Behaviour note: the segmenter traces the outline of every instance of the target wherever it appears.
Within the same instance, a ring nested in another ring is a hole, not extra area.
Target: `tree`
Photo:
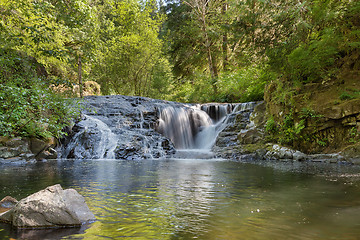
[[[159,29],[163,20],[162,15],[154,11],[154,2],[148,2],[143,5],[135,1],[122,1],[112,3],[108,14],[110,15],[112,24],[107,29],[106,44],[103,45],[103,53],[101,59],[94,68],[93,73],[100,83],[104,93],[109,94],[147,95],[151,86],[152,76],[155,67],[159,62],[164,61],[161,51],[163,47],[163,43],[158,37]]]

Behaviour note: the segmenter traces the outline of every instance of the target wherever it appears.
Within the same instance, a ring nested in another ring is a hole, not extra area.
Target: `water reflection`
[[[322,169],[315,174],[303,174],[301,170],[292,171],[241,163],[212,160],[190,160],[169,159],[136,161],[105,160],[73,161],[69,160],[40,163],[23,168],[14,166],[0,166],[0,190],[3,195],[11,195],[19,199],[55,183],[60,183],[65,188],[72,187],[85,197],[90,208],[98,219],[87,230],[66,233],[64,238],[73,239],[125,238],[134,239],[281,239],[287,238],[296,239],[356,239],[360,234],[360,192],[358,172],[357,168],[345,169],[338,166],[330,171]],[[0,224],[0,238],[4,238],[14,233]],[[320,166],[306,166],[307,172]],[[39,231],[37,237],[44,240]],[[351,171],[347,176],[343,173]]]

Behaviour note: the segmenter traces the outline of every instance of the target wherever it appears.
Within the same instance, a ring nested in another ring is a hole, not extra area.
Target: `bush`
[[[337,58],[339,53],[338,44],[340,42],[340,38],[337,34],[333,29],[325,29],[320,37],[315,39],[311,40],[309,44],[302,44],[290,53],[288,57],[289,71],[291,78],[295,80],[299,80],[304,83],[314,82],[318,82],[325,79],[329,77],[333,74],[335,74],[328,70],[333,66]]]
[[[263,100],[264,96],[264,88],[267,83],[276,78],[276,76],[274,72],[269,71],[265,68],[255,67],[247,67],[239,70],[235,72],[228,73],[224,73],[219,79],[217,83],[219,94],[218,92],[217,99],[222,100],[228,102],[241,102],[258,101]]]
[[[63,133],[64,128],[78,112],[71,106],[71,102],[53,93],[49,88],[49,84],[46,80],[45,76],[37,76],[35,63],[28,57],[21,54],[10,51],[0,57],[0,69],[1,73],[0,80],[0,135],[12,137],[16,136],[29,137],[47,138],[51,136],[60,137]]]

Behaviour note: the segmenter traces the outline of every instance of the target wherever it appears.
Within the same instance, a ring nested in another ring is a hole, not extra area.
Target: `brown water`
[[[90,208],[95,214],[97,221],[81,229],[18,232],[4,224],[0,224],[0,239],[16,238],[21,239],[115,239],[119,238],[132,239],[315,239],[360,239],[360,168],[337,165],[305,164],[296,164],[268,163],[272,166],[216,160],[197,160],[146,160],[132,161],[110,160],[73,160],[53,161],[23,166],[8,166],[0,165],[0,198],[10,195],[19,199],[53,184],[59,183],[65,188],[73,187],[84,196]]]

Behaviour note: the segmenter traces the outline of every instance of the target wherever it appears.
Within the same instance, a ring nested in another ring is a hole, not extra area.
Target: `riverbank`
[[[45,159],[67,158],[76,159],[91,159],[110,158],[134,160],[140,159],[170,158],[180,140],[170,138],[180,138],[181,145],[188,144],[190,149],[198,146],[211,145],[203,143],[215,143],[211,149],[216,157],[237,161],[253,161],[257,160],[291,162],[295,161],[310,162],[360,164],[360,143],[356,142],[345,146],[341,151],[337,147],[331,152],[327,147],[325,151],[305,151],[274,141],[274,137],[269,129],[269,124],[271,103],[264,102],[237,104],[221,104],[213,103],[201,105],[191,105],[140,97],[120,96],[89,96],[84,99],[82,116],[69,132],[67,137],[61,140],[61,149],[55,137],[44,140],[33,138],[0,138],[0,163],[23,163],[34,162]],[[357,125],[360,112],[353,111],[351,115],[356,115],[350,125]],[[343,127],[349,129],[349,121],[343,124]],[[204,132],[209,131],[213,140]],[[168,137],[159,134],[167,132]],[[349,101],[340,106],[348,106]],[[302,140],[301,136],[293,141]],[[204,110],[200,116],[200,109]],[[186,133],[186,140],[182,133]],[[215,131],[219,131],[216,136]]]
[[[43,140],[35,138],[24,138],[18,137],[16,138],[0,137],[0,163],[28,163],[34,162],[45,159],[57,159],[57,153],[56,149],[58,142],[55,138],[48,138],[47,140]]]
[[[266,102],[259,102],[253,111],[248,110],[234,117],[228,125],[219,135],[213,148],[213,150],[217,156],[238,161],[253,161],[257,160],[272,161],[292,162],[296,161],[301,162],[342,163],[349,164],[360,164],[360,143],[358,140],[354,142],[349,141],[347,142],[343,140],[341,147],[337,148],[324,147],[322,151],[313,149],[295,148],[288,145],[290,144],[282,144],[278,139],[274,139],[274,134],[268,130],[270,116],[269,109],[270,104]],[[320,131],[312,126],[313,131],[317,131],[321,132],[324,129],[342,129],[344,139],[348,139],[347,131],[351,131],[359,123],[356,119],[360,119],[360,111],[351,111],[351,116],[355,115],[351,124],[347,121],[342,121],[344,124],[332,125],[319,125]],[[303,139],[300,134],[297,139],[295,135],[293,140],[295,144]],[[355,101],[351,101],[341,106],[348,106]],[[333,121],[333,120],[322,116],[323,120]],[[344,117],[346,120],[350,116],[345,114]],[[340,109],[341,113],[346,110]],[[280,131],[275,134],[281,134]],[[358,131],[354,137],[357,137]],[[358,108],[352,107],[353,110]],[[340,134],[337,138],[341,137]]]

